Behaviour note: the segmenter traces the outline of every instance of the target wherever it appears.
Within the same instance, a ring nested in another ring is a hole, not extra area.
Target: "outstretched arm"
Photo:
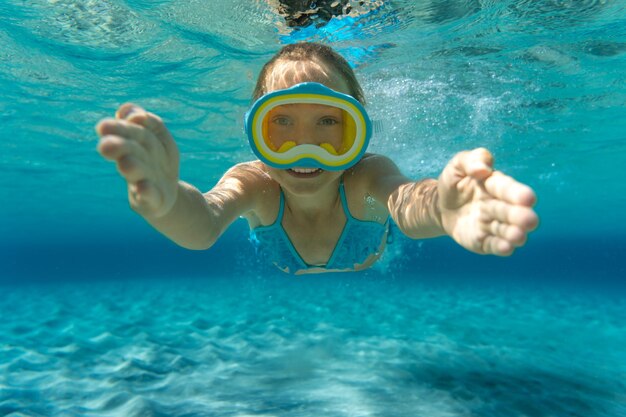
[[[370,189],[373,196],[379,201],[386,201],[390,214],[403,233],[412,238],[425,238],[448,234],[458,243],[467,249],[477,253],[506,256],[525,243],[527,234],[537,226],[538,218],[532,208],[535,202],[535,194],[530,188],[497,171],[492,171],[493,159],[490,153],[483,148],[457,154],[444,169],[438,180],[428,179],[414,183],[401,174],[393,162],[381,156],[371,160]]]
[[[159,117],[131,104],[125,104],[118,109],[115,119],[104,119],[95,127],[100,139],[97,149],[105,159],[116,162],[119,173],[127,181],[128,195],[130,206],[160,232],[181,246],[192,249],[204,249],[210,247],[228,226],[239,216],[254,208],[254,173],[241,166],[232,168],[213,189],[204,195],[194,187],[179,180],[179,152],[171,135]]]

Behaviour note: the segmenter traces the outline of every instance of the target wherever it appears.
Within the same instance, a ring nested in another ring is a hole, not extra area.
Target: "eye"
[[[271,123],[281,126],[288,126],[292,124],[292,122],[290,118],[286,116],[276,116],[271,119]]]
[[[327,126],[331,126],[339,124],[341,122],[336,118],[331,116],[328,116],[321,118],[318,122],[319,125]]]

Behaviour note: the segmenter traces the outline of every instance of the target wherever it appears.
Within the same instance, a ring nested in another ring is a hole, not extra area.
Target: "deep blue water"
[[[622,260],[626,249],[626,185],[623,180],[626,157],[626,4],[623,0],[445,1],[386,1],[359,16],[331,20],[326,26],[292,30],[266,2],[258,1],[0,0],[0,416],[448,416],[549,416],[620,417],[626,415],[626,269]],[[369,149],[391,156],[406,174],[414,178],[435,177],[456,151],[482,145],[493,151],[497,167],[534,187],[542,225],[510,259],[471,255],[446,238],[418,241],[398,237],[377,266],[363,273],[295,278],[280,274],[254,255],[244,221],[238,221],[212,250],[197,252],[180,249],[155,232],[127,207],[124,185],[111,165],[98,158],[93,125],[125,101],[134,101],[164,117],[182,152],[181,178],[208,190],[230,165],[253,158],[243,137],[242,120],[259,69],[282,44],[303,40],[329,42],[350,60],[366,92],[369,114],[384,125]]]

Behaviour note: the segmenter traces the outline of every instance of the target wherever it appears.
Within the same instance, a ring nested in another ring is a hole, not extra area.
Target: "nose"
[[[315,144],[312,133],[311,129],[307,126],[302,123],[298,124],[294,132],[295,136],[294,141],[298,144]]]

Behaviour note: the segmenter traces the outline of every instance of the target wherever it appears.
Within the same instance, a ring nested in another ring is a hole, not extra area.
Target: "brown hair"
[[[300,42],[302,43],[290,44],[285,46],[268,61],[263,67],[259,75],[253,94],[253,100],[256,100],[268,92],[266,90],[267,78],[274,68],[278,61],[285,61],[300,62],[311,61],[322,62],[330,66],[339,73],[348,86],[350,95],[364,105],[365,99],[363,91],[355,76],[354,72],[347,61],[339,54],[330,47],[322,44],[310,42]]]

